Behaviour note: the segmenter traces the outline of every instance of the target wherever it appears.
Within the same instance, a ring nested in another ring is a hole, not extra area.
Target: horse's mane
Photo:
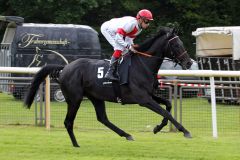
[[[171,28],[167,27],[160,27],[157,33],[151,37],[147,39],[139,45],[139,46],[138,50],[140,51],[144,51],[148,50],[156,39],[170,32],[171,30]]]

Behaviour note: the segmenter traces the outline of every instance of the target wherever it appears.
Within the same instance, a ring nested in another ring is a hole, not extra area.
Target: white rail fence
[[[186,76],[205,77],[209,77],[210,79],[211,99],[212,125],[212,134],[214,138],[218,138],[217,123],[216,109],[215,86],[214,77],[240,77],[240,71],[223,71],[203,70],[181,70],[183,71],[175,70],[162,70],[158,72],[159,75],[164,76]],[[35,68],[15,67],[0,67],[0,73],[17,73],[21,74],[25,73],[34,74],[41,68]],[[45,97],[46,113],[46,128],[50,130],[50,80],[48,76],[46,79]]]

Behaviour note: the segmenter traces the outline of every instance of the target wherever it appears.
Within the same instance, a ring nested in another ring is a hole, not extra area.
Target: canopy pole
[[[217,128],[217,122],[216,109],[216,105],[215,90],[215,86],[214,77],[210,77],[210,81],[211,93],[211,101],[212,117],[212,123],[213,137],[216,138],[218,137]]]

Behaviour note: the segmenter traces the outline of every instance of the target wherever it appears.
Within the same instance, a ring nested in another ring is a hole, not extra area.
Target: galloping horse
[[[131,65],[128,72],[129,76],[128,83],[120,86],[122,104],[138,104],[149,109],[158,114],[164,117],[161,124],[156,126],[154,129],[154,133],[158,132],[166,125],[168,120],[172,122],[179,131],[183,132],[185,137],[191,138],[190,132],[174,119],[170,113],[171,106],[169,101],[158,97],[153,94],[154,85],[157,80],[156,75],[165,56],[179,63],[184,69],[190,68],[192,62],[184,47],[182,42],[176,33],[174,29],[168,28],[162,28],[156,35],[146,40],[141,44],[139,46],[138,50],[140,54],[129,53],[131,56]],[[109,121],[105,109],[105,101],[117,102],[117,101],[113,87],[98,86],[97,81],[103,77],[103,69],[108,67],[108,62],[104,60],[89,59],[85,58],[80,58],[65,66],[55,65],[45,65],[34,77],[28,92],[27,92],[24,103],[28,108],[30,108],[40,84],[49,75],[55,78],[59,84],[68,106],[67,113],[64,123],[74,147],[79,147],[73,131],[73,125],[76,114],[80,106],[83,96],[86,96],[92,103],[95,109],[98,121],[99,121],[122,137],[124,137],[128,140],[133,140],[133,137]],[[161,107],[158,103],[163,103],[167,106],[166,110]]]

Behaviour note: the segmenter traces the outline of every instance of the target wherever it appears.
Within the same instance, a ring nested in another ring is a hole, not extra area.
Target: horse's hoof
[[[78,148],[81,147],[77,144],[73,144],[74,147]]]
[[[134,140],[132,136],[129,136],[125,138],[130,141],[134,141]]]
[[[161,129],[159,125],[158,125],[153,129],[153,133],[156,134],[161,131],[162,127]]]
[[[154,135],[155,134],[159,132],[160,131],[158,127],[158,124],[153,130]]]
[[[184,132],[184,137],[188,138],[192,138],[191,133],[189,132],[185,133]]]

